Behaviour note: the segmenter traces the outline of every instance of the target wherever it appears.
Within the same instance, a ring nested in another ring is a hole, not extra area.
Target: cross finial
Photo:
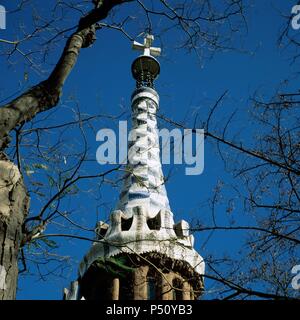
[[[145,51],[142,53],[147,56],[159,56],[161,53],[161,49],[157,47],[151,47],[152,44],[154,40],[154,36],[149,34],[148,33],[144,39],[144,44],[134,41],[132,47],[135,50]]]

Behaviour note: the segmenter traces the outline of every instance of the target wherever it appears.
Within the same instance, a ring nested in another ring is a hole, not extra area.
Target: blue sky
[[[195,55],[174,48],[177,33],[166,35],[163,42],[163,55],[159,58],[161,65],[161,74],[156,83],[156,88],[160,96],[160,113],[181,123],[192,126],[195,115],[204,120],[208,110],[223,92],[228,90],[227,98],[219,109],[216,118],[221,123],[234,109],[238,110],[234,123],[235,131],[241,130],[241,134],[251,146],[250,133],[255,133],[255,128],[248,128],[247,111],[250,106],[249,99],[258,88],[267,96],[271,96],[283,81],[294,76],[296,72],[295,65],[291,65],[286,55],[278,48],[277,41],[279,30],[284,22],[276,7],[288,15],[296,1],[268,0],[264,1],[252,1],[252,5],[246,13],[248,28],[247,34],[235,40],[235,44],[243,49],[239,51],[229,51],[216,54],[213,58],[199,61]],[[48,125],[68,121],[73,117],[72,109],[78,105],[82,113],[118,115],[125,112],[121,120],[129,119],[130,113],[130,97],[135,85],[130,72],[131,63],[138,54],[131,50],[131,42],[117,31],[103,29],[98,32],[98,38],[93,47],[83,50],[75,67],[65,85],[59,111],[47,122]],[[202,205],[212,195],[212,191],[219,180],[231,181],[231,175],[226,170],[213,145],[207,141],[205,145],[205,169],[201,176],[185,176],[183,166],[163,166],[166,174],[172,168],[172,175],[166,186],[172,210],[176,220],[184,219],[190,221],[198,220],[211,221],[209,209]],[[71,239],[56,239],[60,246],[57,252],[62,255],[72,256],[73,268],[66,271],[65,278],[48,276],[45,281],[35,276],[37,271],[29,262],[29,271],[20,276],[18,295],[18,299],[61,299],[63,287],[68,287],[70,281],[75,279],[78,263],[90,246],[90,242]],[[75,220],[92,228],[97,220],[96,211],[100,220],[106,220],[118,197],[118,188],[104,184],[98,199],[90,196],[88,190],[92,184],[84,182],[79,186],[84,190],[70,203],[63,203],[66,209],[77,206]],[[42,80],[55,63],[63,44],[62,43],[50,54],[44,75],[31,71],[22,57],[15,55],[15,64],[8,68],[6,59],[0,56],[0,65],[6,81],[0,81],[0,100],[1,100]],[[203,246],[208,234],[196,234],[195,247],[203,257],[210,252],[220,255],[224,253],[234,254],[241,244],[243,234],[221,232],[213,237]],[[18,34],[16,28],[22,21],[30,26],[32,18],[32,9],[29,8],[17,14],[7,14],[7,30],[0,30],[0,38],[12,39]],[[79,147],[83,140],[72,131],[64,133],[66,144]],[[87,134],[87,139],[91,156],[95,154],[98,144],[91,129]],[[95,125],[96,129],[103,127],[116,128],[118,122],[104,118]],[[85,167],[86,172],[95,173],[109,168],[92,162]],[[224,208],[217,213],[218,222],[225,223],[229,220]],[[0,4],[5,5],[9,11],[17,1],[0,0]],[[121,9],[123,15],[133,14],[131,4]],[[32,212],[37,212],[43,203],[32,201]],[[248,222],[249,217],[241,217],[241,212],[234,212],[242,223]],[[64,23],[72,27],[76,20],[69,17]],[[134,26],[129,26],[129,32],[135,34]],[[28,71],[29,79],[24,82],[24,74]],[[297,87],[297,82],[289,84],[289,88]],[[160,126],[167,125],[160,120]],[[47,4],[42,11],[47,12]],[[158,40],[154,45],[160,45]],[[54,137],[49,135],[50,141]]]

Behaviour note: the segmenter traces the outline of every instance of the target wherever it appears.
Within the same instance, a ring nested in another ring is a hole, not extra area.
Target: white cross
[[[145,51],[144,52],[143,54],[147,56],[159,56],[161,53],[161,49],[156,47],[151,47],[152,44],[154,40],[154,36],[149,34],[145,37],[144,42],[144,44],[134,41],[132,47],[135,50]]]

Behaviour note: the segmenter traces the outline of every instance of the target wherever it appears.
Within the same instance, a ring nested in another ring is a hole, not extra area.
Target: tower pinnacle
[[[158,61],[153,57],[161,55],[161,49],[157,47],[151,47],[154,40],[154,35],[147,35],[144,40],[144,45],[134,41],[132,47],[134,50],[138,50],[143,51],[143,55],[139,56],[132,64],[132,74],[136,81],[137,88],[144,86],[153,88],[153,83],[155,79],[156,79],[160,72],[160,65]]]
[[[143,56],[160,56],[161,52],[161,49],[157,47],[151,47],[152,44],[154,40],[154,37],[155,36],[147,34],[144,40],[144,44],[142,44],[136,41],[133,42],[132,48],[135,50],[144,50]]]

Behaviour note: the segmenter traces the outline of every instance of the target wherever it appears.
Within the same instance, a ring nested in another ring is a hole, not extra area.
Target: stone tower
[[[132,63],[132,74],[136,82],[136,88],[132,95],[132,126],[128,156],[128,164],[125,171],[124,184],[116,210],[111,213],[109,225],[100,221],[96,227],[97,239],[80,264],[78,281],[72,282],[70,290],[65,289],[64,299],[137,300],[193,300],[199,297],[203,289],[204,262],[201,256],[193,249],[194,237],[189,234],[189,224],[183,220],[175,224],[166,192],[160,159],[159,141],[157,127],[156,113],[159,107],[159,97],[154,88],[154,81],[160,73],[160,65],[154,56],[160,55],[160,49],[152,47],[153,36],[147,35],[143,44],[133,42],[133,48],[144,52]]]

